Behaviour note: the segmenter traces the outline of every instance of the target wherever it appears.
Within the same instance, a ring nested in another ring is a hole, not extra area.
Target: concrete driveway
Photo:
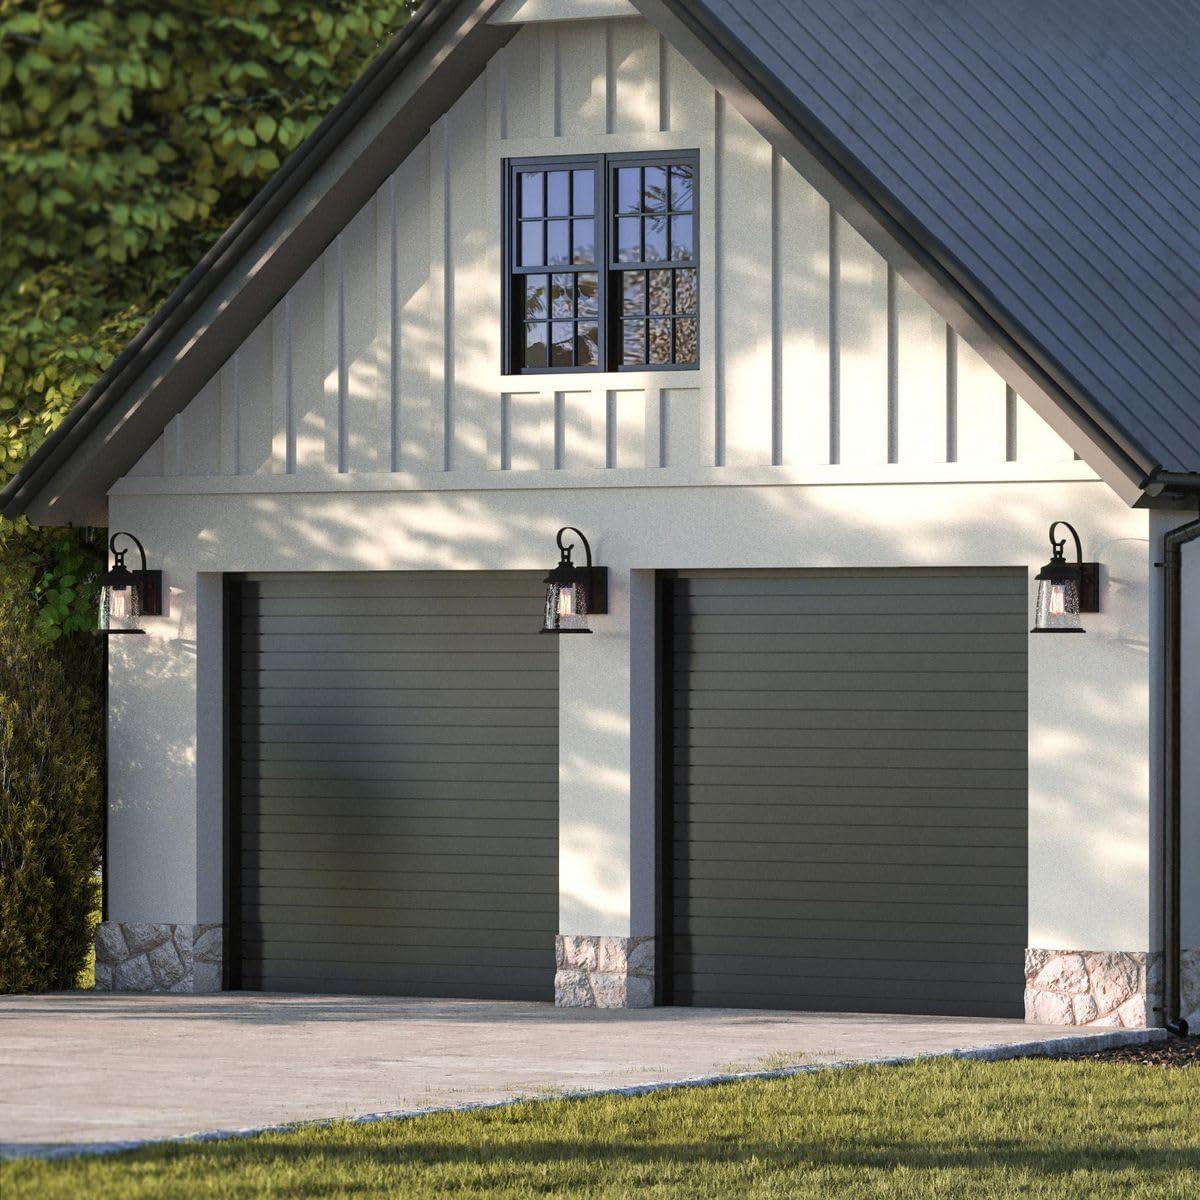
[[[539,1004],[229,993],[207,997],[78,994],[0,998],[0,1149],[5,1155],[60,1152],[117,1143],[320,1119],[483,1103],[834,1062],[943,1052],[965,1048],[1009,1048],[1043,1040],[1075,1038],[1084,1031],[1001,1020],[814,1014],[668,1008],[634,1011],[563,1010]],[[1090,1037],[1114,1036],[1100,1029]]]

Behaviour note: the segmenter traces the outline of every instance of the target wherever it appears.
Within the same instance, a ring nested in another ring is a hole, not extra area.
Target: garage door
[[[667,997],[679,1004],[1021,1017],[1027,920],[1027,582],[1023,571],[966,571],[700,575],[668,581],[662,613],[669,650],[664,853]]]
[[[234,621],[238,797],[232,851],[236,986],[270,990],[552,1000],[557,909],[558,681],[557,639],[538,635],[544,590],[536,573],[371,574],[251,576],[237,587]]]

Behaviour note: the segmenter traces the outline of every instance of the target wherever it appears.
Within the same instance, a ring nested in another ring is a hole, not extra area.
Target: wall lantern
[[[162,572],[147,570],[144,547],[134,535],[118,531],[110,538],[109,547],[114,557],[113,565],[102,578],[98,634],[102,636],[125,634],[144,634],[138,623],[140,616],[160,616],[162,611]],[[140,570],[131,570],[124,564],[128,549],[118,549],[118,539],[127,539],[135,545],[140,555]]]
[[[608,610],[608,568],[593,566],[589,542],[581,531],[573,527],[563,527],[558,531],[557,542],[560,552],[560,561],[545,579],[547,587],[543,633],[590,633],[588,618],[590,614],[606,614]],[[578,534],[586,555],[586,566],[576,566],[572,560],[573,543],[564,544],[563,536],[568,533]]]
[[[1075,529],[1068,522],[1055,522],[1049,528],[1049,538],[1052,549],[1052,558],[1035,577],[1038,583],[1034,633],[1066,632],[1085,632],[1079,620],[1082,612],[1099,612],[1099,563],[1083,562],[1080,539]],[[1068,563],[1063,555],[1066,538],[1056,539],[1055,533],[1060,524],[1068,531],[1074,542],[1077,561]]]

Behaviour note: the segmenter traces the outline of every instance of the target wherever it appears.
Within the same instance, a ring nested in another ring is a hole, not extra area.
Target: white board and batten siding
[[[1091,477],[1070,449],[752,127],[650,25],[637,18],[527,24],[379,190],[130,473],[136,477],[211,478],[297,476],[310,488],[337,475],[372,476],[373,486],[495,486],[542,471],[564,482],[598,481],[607,470],[647,484],[703,474],[710,483],[768,476],[803,481]],[[501,374],[502,165],[508,157],[695,148],[700,164],[701,365],[693,371],[517,377]]]

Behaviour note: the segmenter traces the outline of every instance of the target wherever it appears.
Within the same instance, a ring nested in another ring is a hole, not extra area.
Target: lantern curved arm
[[[1054,557],[1063,558],[1063,550],[1066,544],[1066,538],[1056,539],[1055,531],[1061,526],[1068,530],[1074,542],[1076,553],[1076,564],[1082,566],[1083,561],[1081,543],[1078,533],[1070,523],[1065,521],[1054,521],[1049,528],[1049,535]]]
[[[118,531],[111,536],[109,543],[110,550],[116,558],[118,563],[123,564],[127,550],[118,550],[116,541],[120,538],[125,538],[133,542],[139,551],[140,559],[140,570],[144,573],[147,569],[147,561],[144,547],[138,538],[133,534],[123,531]]]
[[[565,526],[558,531],[556,539],[563,561],[570,561],[574,543],[564,545],[563,535],[567,533],[577,534],[583,545],[586,556],[586,567],[591,568],[593,564],[590,545],[585,535],[577,527]]]

